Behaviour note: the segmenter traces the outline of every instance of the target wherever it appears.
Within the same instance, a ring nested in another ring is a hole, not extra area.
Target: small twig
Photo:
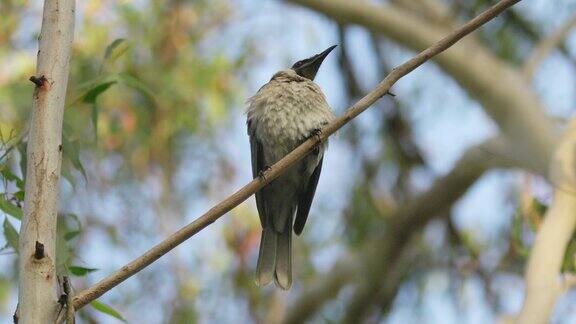
[[[19,305],[18,303],[15,311],[13,315],[13,322],[14,324],[18,324],[19,320],[19,314],[18,316],[19,309]]]
[[[38,87],[42,87],[45,83],[47,80],[43,74],[40,78],[39,78],[35,76],[32,76],[28,79],[32,82]]]
[[[35,249],[34,258],[38,260],[39,260],[43,259],[45,255],[44,250],[44,245],[38,241],[36,241],[35,244]]]
[[[280,175],[315,148],[318,142],[316,138],[310,138],[271,167],[267,173],[265,180],[255,179],[219,203],[194,221],[168,237],[161,242],[114,273],[110,275],[91,287],[79,293],[74,299],[74,308],[79,309],[97,298],[154,262],[174,248],[200,231],[224,215]],[[390,74],[373,90],[353,105],[342,115],[323,128],[319,138],[323,141],[342,127],[367,109],[380,98],[385,95],[398,80],[440,53],[444,51],[461,39],[498,15],[509,7],[521,0],[502,0],[462,26],[403,64],[392,70]]]
[[[338,34],[340,46],[340,50],[338,60],[345,78],[344,78],[349,97],[352,99],[356,99],[362,96],[363,91],[362,91],[354,71],[352,62],[351,61],[347,49],[347,40],[345,26],[339,23],[338,28]]]
[[[18,136],[14,136],[13,133],[13,128],[10,132],[10,134],[7,139],[2,138],[1,140],[0,138],[2,154],[0,154],[0,162],[13,150],[22,139],[24,136],[24,132]],[[8,143],[12,141],[12,143]]]
[[[66,324],[74,324],[75,321],[74,316],[75,309],[74,308],[73,302],[73,298],[71,286],[68,276],[64,276],[63,279],[63,289],[66,296]]]

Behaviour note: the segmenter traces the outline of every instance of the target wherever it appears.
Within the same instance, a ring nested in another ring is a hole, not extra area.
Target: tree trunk
[[[24,209],[24,215],[20,232],[19,293],[18,323],[55,323],[57,307],[57,285],[55,265],[55,249],[58,196],[58,186],[61,163],[61,149],[62,124],[69,69],[69,64],[73,37],[75,4],[74,0],[45,0],[42,25],[40,36],[37,67],[37,75],[29,79],[37,85],[34,92],[27,152],[27,164]]]
[[[525,277],[526,290],[523,307],[515,323],[522,324],[541,324],[548,323],[558,297],[574,284],[562,280],[561,268],[565,257],[567,247],[573,235],[576,224],[576,175],[576,151],[575,147],[576,139],[576,119],[573,119],[569,124],[566,132],[557,148],[551,164],[551,182],[555,188],[553,200],[536,235],[527,266]]]

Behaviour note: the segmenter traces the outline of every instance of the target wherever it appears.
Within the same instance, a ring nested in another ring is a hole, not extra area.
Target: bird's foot
[[[316,137],[316,138],[319,143],[322,139],[321,138],[322,133],[322,129],[321,128],[317,128],[311,131],[311,137]]]
[[[266,166],[261,170],[259,171],[258,176],[261,182],[262,181],[266,181],[266,177],[265,173],[271,169],[271,167],[270,166]]]
[[[319,146],[322,141],[322,137],[321,136],[323,131],[319,128],[317,128],[311,131],[310,139],[311,138],[315,137],[316,141],[314,150],[313,151],[312,150],[313,154],[318,155],[320,152],[320,146]]]

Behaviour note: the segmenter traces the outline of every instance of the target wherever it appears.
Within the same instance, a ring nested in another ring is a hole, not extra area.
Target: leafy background
[[[169,1],[89,0],[77,2],[77,23],[64,124],[58,255],[58,273],[72,275],[74,291],[80,291],[136,256],[250,180],[249,149],[245,128],[244,103],[274,72],[337,43],[339,52],[327,59],[317,78],[336,114],[377,83],[391,67],[412,56],[410,52],[357,26],[340,26],[318,14],[278,1]],[[80,323],[108,323],[116,319],[139,323],[244,322],[270,322],[280,318],[305,287],[333,270],[339,259],[353,254],[386,226],[388,211],[429,186],[434,179],[449,171],[464,150],[496,133],[496,128],[477,104],[451,78],[431,63],[404,78],[393,90],[397,97],[384,99],[333,138],[305,234],[295,242],[295,286],[289,293],[254,286],[253,277],[261,228],[252,198],[162,259],[78,313]],[[550,197],[550,189],[543,182],[516,171],[490,171],[442,218],[429,223],[418,239],[412,259],[390,309],[382,309],[375,322],[485,323],[519,311],[523,294],[522,270],[533,236]],[[25,145],[33,84],[25,80],[33,74],[42,7],[39,1],[5,0],[0,3],[0,103],[0,204],[4,244],[0,258],[0,321],[9,322],[17,300],[16,260],[25,168]],[[554,30],[576,7],[574,1],[541,1],[522,2],[510,15],[504,15],[478,33],[486,45],[511,64],[519,65],[542,36]],[[576,38],[570,37],[537,71],[535,88],[552,115],[563,119],[572,113],[576,91],[574,72]],[[337,322],[350,296],[344,291],[315,317],[316,322]],[[447,1],[460,21],[476,15],[489,1]],[[564,295],[553,316],[556,323],[576,321],[575,294]],[[563,270],[573,272],[575,244],[571,244]]]

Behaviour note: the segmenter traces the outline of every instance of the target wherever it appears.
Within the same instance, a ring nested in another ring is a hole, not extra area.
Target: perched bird
[[[320,88],[313,81],[324,59],[337,46],[332,46],[321,53],[295,63],[291,68],[277,72],[268,83],[261,87],[257,93],[248,100],[247,125],[250,141],[253,177],[258,177],[265,169],[278,161],[310,137],[316,135],[322,127],[331,121],[334,117]],[[322,144],[275,180],[256,193],[257,207],[262,227],[260,247],[256,273],[256,283],[261,286],[266,285],[274,279],[277,286],[286,290],[290,288],[292,281],[292,254],[291,250],[292,228],[297,235],[301,234],[308,216],[322,167],[323,156],[327,143]]]

